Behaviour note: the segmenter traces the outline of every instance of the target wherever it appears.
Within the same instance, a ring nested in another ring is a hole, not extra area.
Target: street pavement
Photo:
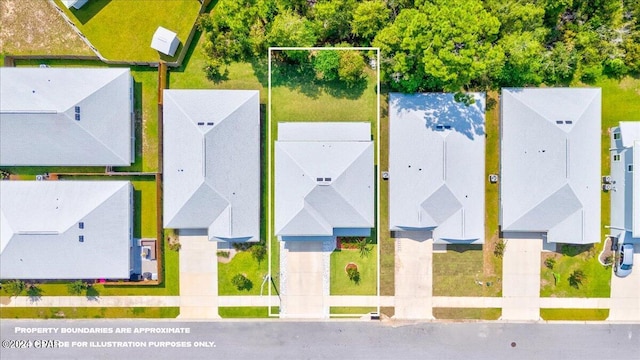
[[[432,310],[432,285],[433,277],[432,273],[433,243],[430,232],[426,231],[419,232],[397,232],[396,240],[395,265],[395,306],[395,319],[433,319]]]
[[[279,321],[224,321],[202,322],[169,321],[95,320],[3,320],[0,326],[0,336],[5,347],[1,353],[3,360],[16,359],[155,359],[416,359],[636,359],[640,348],[640,324],[516,324],[494,323],[424,323],[399,325],[394,322],[364,321],[329,321],[307,322]],[[21,334],[32,329],[51,329],[59,333],[45,334]],[[115,332],[117,328],[129,333],[88,333],[94,331]],[[58,348],[45,348],[52,344],[51,340],[57,340]],[[176,331],[181,333],[151,334],[159,331]],[[15,349],[16,345],[28,348]]]

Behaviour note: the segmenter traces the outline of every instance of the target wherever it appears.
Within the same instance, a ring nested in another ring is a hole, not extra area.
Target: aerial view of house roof
[[[259,92],[252,90],[164,90],[164,137],[164,227],[176,229],[206,229],[211,240],[258,241],[260,222],[260,127]]]
[[[470,94],[475,100],[474,104],[468,106],[454,100],[454,94],[446,93],[411,94],[391,93],[389,98],[390,142],[389,151],[390,193],[390,230],[413,230],[432,229],[434,242],[452,243],[459,242],[483,243],[484,239],[485,197],[485,135],[484,94]]]
[[[275,234],[291,240],[307,240],[312,238],[338,235],[361,234],[364,229],[367,233],[374,225],[374,175],[373,146],[370,123],[278,123],[278,139],[275,145]]]
[[[0,165],[14,166],[127,166],[134,162],[133,81],[129,68],[10,68],[2,67],[0,73]]]
[[[640,125],[640,121],[621,121],[618,127],[611,130],[611,189],[610,193],[611,205],[611,226],[609,231],[618,238],[620,243],[640,243]]]
[[[597,88],[527,88],[521,89],[511,88],[502,91],[501,148],[501,200],[500,223],[504,232],[546,232],[547,242],[586,244],[600,241],[601,123],[601,90]]]
[[[132,240],[133,193],[131,183],[127,181],[0,181],[0,279],[128,279],[130,275],[130,248]]]

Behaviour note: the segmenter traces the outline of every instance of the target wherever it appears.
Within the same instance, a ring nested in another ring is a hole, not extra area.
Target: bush
[[[43,292],[41,288],[40,288],[35,284],[30,284],[28,287],[27,292],[27,296],[29,296],[31,298],[36,300],[40,298]]]
[[[360,274],[357,268],[358,267],[348,267],[347,270],[347,274],[350,280],[357,284],[359,283],[360,279]]]
[[[586,279],[586,275],[582,270],[578,269],[573,271],[568,280],[569,280],[570,287],[571,286],[577,289],[582,285],[582,282]]]
[[[506,244],[503,239],[499,239],[498,242],[496,242],[494,249],[494,255],[499,258],[502,258],[506,249]]]
[[[86,290],[87,290],[88,286],[84,281],[80,280],[77,280],[67,285],[68,291],[71,295],[79,295]]]
[[[26,285],[23,281],[19,280],[12,280],[2,285],[3,286],[6,293],[10,294],[10,296],[18,296],[26,289]]]
[[[262,244],[257,244],[252,246],[250,250],[251,250],[252,257],[260,264],[264,259],[266,255],[266,247]]]
[[[545,259],[544,263],[547,268],[549,269],[553,269],[556,263],[556,262],[555,258],[550,257],[550,258]]]
[[[239,290],[249,290],[251,289],[253,285],[251,281],[243,275],[241,274],[236,274],[232,279],[232,284]]]
[[[177,241],[173,241],[175,242],[169,242],[168,246],[170,250],[178,252],[181,248],[181,244]]]
[[[217,250],[217,256],[219,257],[226,258],[228,259],[230,255],[230,252],[228,251],[219,250],[218,252]]]
[[[357,242],[357,245],[359,252],[361,258],[366,257],[368,257],[372,249],[369,245],[368,247],[367,239],[366,238],[362,238],[361,240]]]

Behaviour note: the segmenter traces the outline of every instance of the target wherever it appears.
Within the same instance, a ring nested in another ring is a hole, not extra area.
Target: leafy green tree
[[[351,22],[356,2],[355,0],[318,0],[314,7],[315,18],[318,22],[321,35],[323,39],[332,42],[338,42],[347,38],[351,31]]]
[[[367,257],[370,255],[371,251],[372,248],[369,246],[366,238],[362,238],[361,240],[357,242],[358,251],[361,258]]]
[[[258,263],[259,264],[263,261],[266,255],[266,247],[262,244],[256,244],[251,247],[251,252],[252,256]]]
[[[373,0],[371,1],[364,1],[358,5],[353,14],[353,18],[351,24],[352,33],[368,41],[372,40],[377,33],[388,23],[390,16],[390,10],[384,2],[380,0]]]
[[[67,285],[68,292],[72,295],[79,295],[86,291],[88,287],[86,283],[84,281],[80,280],[75,280],[77,281],[72,282]]]
[[[340,50],[338,74],[339,79],[345,82],[348,86],[352,86],[362,79],[364,70],[366,66],[362,55],[359,51],[351,50]]]
[[[11,280],[4,284],[3,283],[4,290],[11,296],[18,296],[24,292],[27,286],[26,285],[23,281],[19,280]]]
[[[321,80],[329,81],[338,80],[338,69],[340,65],[340,56],[338,51],[334,50],[321,50],[316,53],[313,58],[313,65],[317,78]]]
[[[27,288],[27,296],[29,296],[32,300],[36,300],[40,298],[41,298],[42,292],[43,292],[42,289],[35,284],[30,284]]]
[[[277,15],[272,23],[267,36],[267,40],[271,46],[290,47],[309,47],[315,45],[317,37],[313,24],[307,19],[302,17],[296,13],[288,11]],[[287,51],[279,53],[283,56],[283,60],[289,60],[295,63],[303,63],[307,61],[309,55],[307,51]]]
[[[381,31],[374,40],[374,45],[380,47],[384,58],[381,68],[383,77],[393,89],[408,92],[431,90],[456,92],[469,86],[475,81],[487,76],[495,76],[499,71],[504,60],[504,52],[501,47],[496,45],[500,24],[497,18],[485,10],[480,0],[434,0],[420,4],[419,9],[403,9],[392,24]]]
[[[523,2],[515,0],[485,0],[485,6],[491,13],[497,17],[501,24],[501,33],[508,34],[515,32],[536,31],[544,29],[543,24],[545,10],[543,5],[536,1],[528,2]]]
[[[358,267],[348,267],[347,270],[347,275],[350,280],[357,284],[360,282],[360,274],[357,268]]]
[[[550,85],[561,84],[566,84],[570,82],[573,77],[576,70],[577,56],[575,49],[569,47],[562,42],[557,42],[551,50],[545,52],[543,59],[542,70],[544,81],[545,83]]]
[[[499,42],[499,43],[505,51],[505,62],[499,76],[498,83],[500,86],[511,87],[534,86],[539,85],[542,81],[541,71],[544,49],[541,43],[534,33],[530,32],[514,33],[505,35]]]
[[[236,274],[232,279],[232,284],[239,290],[250,290],[252,287],[252,282],[242,274]]]

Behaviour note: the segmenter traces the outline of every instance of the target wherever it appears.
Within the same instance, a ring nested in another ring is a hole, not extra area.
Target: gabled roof
[[[97,279],[101,278],[124,279],[130,277],[130,252],[132,224],[132,189],[129,181],[0,181],[0,279]]]
[[[390,139],[390,230],[410,230],[433,229],[434,242],[464,241],[482,243],[484,239],[485,169],[484,94],[469,94],[475,98],[475,103],[469,106],[456,102],[453,94],[436,93],[411,95],[392,93],[389,99]]]
[[[98,69],[60,68],[0,68],[0,154],[0,165],[77,166],[90,166],[129,165],[134,161],[132,121],[133,106],[132,79],[128,68],[102,68]]]
[[[275,172],[276,176],[275,195],[275,233],[279,236],[333,236],[335,228],[372,228],[374,224],[373,146],[370,123],[279,123],[278,128],[279,139],[275,146]]]
[[[155,32],[152,39],[151,46],[154,49],[162,53],[173,57],[179,45],[179,40],[176,33],[165,28],[160,25]]]
[[[218,240],[249,241],[259,240],[260,212],[260,116],[258,91],[230,90],[164,90],[164,200],[164,227],[178,229],[208,229],[209,238]]]
[[[586,244],[600,242],[600,180],[601,90],[582,88],[542,88],[538,89],[502,89],[501,156],[501,223],[503,232],[547,232],[547,241],[554,242]]]
[[[640,242],[640,121],[622,121],[618,127],[611,129],[611,139],[610,150],[612,190],[609,192],[611,204],[611,222],[610,233],[618,238],[627,242]],[[631,165],[632,171],[628,171]]]

